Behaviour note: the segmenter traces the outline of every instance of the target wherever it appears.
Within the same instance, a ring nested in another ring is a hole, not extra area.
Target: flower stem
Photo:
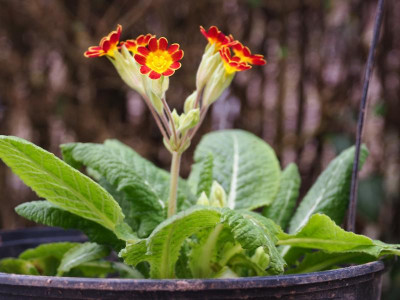
[[[176,213],[177,199],[177,194],[178,182],[180,166],[181,158],[182,153],[175,151],[172,154],[171,170],[170,179],[170,188],[168,206],[168,219]]]

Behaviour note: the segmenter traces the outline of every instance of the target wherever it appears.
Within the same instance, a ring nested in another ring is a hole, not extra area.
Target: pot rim
[[[385,265],[383,261],[380,260],[369,263],[332,270],[301,274],[297,274],[270,276],[247,277],[228,279],[135,279],[107,278],[108,279],[99,278],[63,277],[29,275],[9,274],[0,272],[0,285],[30,286],[35,287],[51,286],[53,288],[59,288],[96,290],[129,291],[134,285],[134,290],[159,291],[177,291],[212,290],[260,288],[272,288],[283,287],[293,285],[305,285],[365,276],[374,273],[382,273],[385,269]]]

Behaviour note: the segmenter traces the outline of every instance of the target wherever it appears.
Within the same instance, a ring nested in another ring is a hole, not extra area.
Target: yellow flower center
[[[146,60],[146,65],[154,71],[160,74],[161,74],[169,69],[169,68],[173,62],[171,56],[167,51],[157,50],[157,51],[149,53]]]
[[[250,63],[251,65],[252,61],[251,58],[244,56],[242,52],[233,50],[233,51],[235,55],[235,56],[239,57],[242,62]]]
[[[223,60],[223,65],[224,63],[225,70],[227,74],[231,74],[237,72],[237,69],[233,67],[228,63],[224,61]]]

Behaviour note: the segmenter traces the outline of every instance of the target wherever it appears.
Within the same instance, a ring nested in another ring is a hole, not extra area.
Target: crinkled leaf
[[[189,178],[190,184],[194,190],[198,198],[203,191],[208,196],[210,196],[210,192],[213,181],[213,156],[210,152],[201,162],[192,166],[192,171]]]
[[[233,211],[228,209],[224,209],[223,218],[223,222],[226,222],[230,228],[235,238],[245,250],[254,250],[261,246],[263,247],[265,251],[269,254],[270,258],[269,272],[273,274],[278,274],[283,273],[286,264],[275,246],[275,242],[276,238],[274,233],[277,229],[274,227],[277,225],[272,225],[270,220],[267,219],[260,215],[254,213]]]
[[[138,236],[143,237],[148,236],[151,232],[161,221],[165,219],[165,212],[166,202],[168,198],[169,184],[169,173],[154,166],[151,162],[147,161],[126,145],[114,140],[108,140],[104,144],[78,143],[61,145],[64,158],[69,164],[76,166],[84,165],[88,167],[91,172],[96,172],[98,177],[103,178],[102,184],[105,184],[104,180],[109,183],[108,190],[114,190],[114,195],[119,194],[119,199],[124,209],[124,213],[129,215],[128,223],[134,228],[138,227]],[[180,179],[178,193],[178,207],[183,207],[194,202],[194,196],[190,193],[189,189],[184,181]]]
[[[30,262],[26,260],[17,258],[6,258],[1,260],[0,261],[0,272],[17,274],[30,275],[39,275],[39,272],[34,265]]]
[[[222,185],[228,195],[227,206],[232,209],[244,209],[251,210],[263,206],[271,204],[278,190],[280,177],[280,169],[278,161],[272,148],[266,143],[254,135],[240,130],[226,130],[208,134],[203,137],[195,152],[193,170],[194,174],[190,176],[192,182],[199,178],[201,167],[208,158],[211,152],[213,159],[213,179]]]
[[[57,271],[57,275],[60,276],[65,273],[70,271],[73,268],[85,263],[97,260],[104,257],[108,255],[110,251],[107,247],[93,243],[87,242],[78,245],[72,248],[67,252],[64,255],[61,261]]]
[[[301,202],[290,222],[289,233],[294,233],[301,229],[307,222],[312,215],[316,213],[322,213],[327,215],[338,224],[342,223],[345,214],[348,206],[352,168],[355,154],[355,148],[351,147],[343,152],[333,160],[318,178]],[[366,147],[362,146],[360,154],[360,168],[361,168],[368,154]]]
[[[124,217],[121,209],[111,195],[100,186],[88,177],[73,168],[52,154],[29,142],[17,137],[0,136],[0,158],[29,186],[40,196],[55,204],[65,210],[89,220],[91,220],[103,226],[108,229],[113,230],[117,224],[123,221]]]
[[[161,223],[152,233],[147,240],[143,240],[137,243],[128,245],[120,254],[128,264],[135,265],[142,261],[147,261],[151,264],[150,275],[151,278],[175,278],[175,265],[178,259],[181,247],[185,239],[202,229],[215,226],[220,220],[220,213],[217,209],[200,207],[195,207],[177,214]]]
[[[85,233],[92,242],[109,245],[118,251],[125,246],[125,242],[119,239],[113,232],[94,222],[83,218],[64,210],[53,204],[47,201],[33,201],[31,202],[23,203],[15,208],[16,212],[20,215],[30,220],[43,225],[59,227],[66,229],[78,229]]]
[[[125,193],[128,201],[131,201],[133,209],[127,212],[130,214],[134,213],[136,218],[146,223],[142,228],[139,225],[138,236],[145,236],[164,219],[164,203],[161,198],[157,195],[156,190],[157,185],[144,179],[146,168],[139,168],[144,173],[140,174],[134,169],[145,159],[140,158],[135,152],[132,156],[126,151],[113,146],[108,147],[104,145],[87,143],[86,144],[78,143],[61,145],[64,158],[72,165],[77,165],[78,162],[98,172],[119,192]]]
[[[129,244],[120,254],[128,264],[135,265],[143,261],[149,262],[150,266],[150,278],[175,278],[175,265],[178,259],[180,250],[184,241],[189,237],[203,230],[214,228],[217,224],[221,223],[229,228],[233,235],[234,239],[238,241],[243,249],[251,251],[256,249],[261,246],[270,253],[271,259],[270,270],[275,273],[282,273],[285,264],[274,245],[273,238],[269,236],[269,231],[265,229],[265,224],[258,219],[254,218],[249,214],[244,216],[240,213],[227,208],[221,209],[210,207],[194,207],[178,214],[160,224],[148,238],[144,240]]]
[[[264,209],[263,214],[266,217],[271,219],[284,229],[288,226],[290,219],[293,214],[299,192],[300,185],[301,179],[296,165],[292,163],[288,165],[281,175],[280,187],[279,188],[278,193],[272,204]]]
[[[362,253],[377,257],[388,254],[394,254],[398,255],[400,247],[399,245],[392,245],[383,243],[379,241],[375,241],[365,236],[352,233],[344,230],[335,224],[335,222],[325,215],[321,214],[314,214],[300,231],[295,234],[280,233],[278,244],[281,245],[288,245],[295,247],[322,250],[329,253]]]

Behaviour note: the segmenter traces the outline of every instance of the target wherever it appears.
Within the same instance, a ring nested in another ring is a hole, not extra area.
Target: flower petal
[[[168,46],[168,42],[166,38],[165,37],[161,37],[158,42],[158,48],[161,50],[166,50]]]
[[[150,68],[145,65],[143,65],[142,67],[141,65],[140,71],[142,74],[146,74],[150,72],[151,70]]]
[[[176,61],[174,62],[170,65],[170,68],[175,70],[180,68],[181,67],[181,63]]]
[[[151,71],[149,75],[150,78],[153,79],[159,79],[161,76],[162,75],[154,71]]]
[[[140,64],[143,65],[147,64],[146,63],[146,57],[145,57],[141,55],[138,54],[134,55],[135,60]]]
[[[171,54],[175,52],[179,49],[179,44],[173,43],[175,44],[171,44],[168,49],[168,52]]]
[[[154,52],[154,51],[158,50],[158,43],[156,38],[154,37],[150,39],[149,42],[148,47],[150,51],[150,52]]]
[[[137,48],[137,52],[143,55],[143,56],[147,56],[149,54],[149,50],[145,47],[142,46]]]
[[[184,54],[185,53],[181,50],[177,51],[171,55],[171,57],[173,61],[177,61],[181,59],[182,59],[182,58]]]
[[[175,71],[171,69],[168,69],[168,70],[162,73],[162,75],[166,76],[170,76],[174,74]]]

